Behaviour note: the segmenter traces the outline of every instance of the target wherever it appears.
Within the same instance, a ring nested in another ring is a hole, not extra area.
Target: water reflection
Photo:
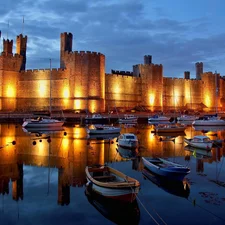
[[[91,191],[86,188],[85,190],[85,194],[90,204],[94,206],[104,217],[113,222],[116,224],[133,224],[131,225],[139,224],[140,218],[140,210],[138,205],[137,200],[136,200],[131,203],[127,202],[123,202],[111,199],[108,199],[103,196]]]
[[[137,157],[138,153],[138,148],[132,148],[134,149],[130,148],[125,148],[118,145],[117,151],[118,151],[120,156],[125,159],[135,159],[133,158]]]
[[[0,127],[0,133],[1,137],[0,142],[0,194],[9,194],[10,185],[12,185],[12,195],[14,200],[23,199],[24,194],[23,185],[23,179],[25,179],[24,170],[24,166],[44,168],[50,174],[53,169],[57,171],[58,187],[58,204],[67,205],[70,203],[70,191],[71,187],[84,187],[86,182],[85,171],[86,165],[103,164],[110,162],[118,162],[123,161],[127,158],[131,158],[132,162],[132,169],[139,171],[143,169],[139,159],[143,156],[146,157],[156,156],[165,157],[178,158],[184,162],[188,162],[195,158],[192,152],[184,148],[184,136],[176,136],[174,141],[163,142],[159,140],[160,136],[154,135],[152,132],[153,128],[150,124],[127,127],[122,128],[121,133],[127,132],[131,132],[136,134],[140,143],[140,147],[137,152],[126,152],[117,147],[116,137],[109,140],[89,139],[85,128],[80,126],[66,127],[61,131],[46,133],[41,133],[31,132],[25,133],[20,126],[13,124],[2,124]],[[204,163],[220,162],[224,154],[224,145],[218,150],[212,149],[211,154],[209,159],[201,158],[196,156],[196,168],[192,168],[199,172],[204,172]],[[192,126],[186,129],[186,135],[190,136],[199,135],[198,131],[193,130]],[[220,131],[215,138],[224,139],[225,135],[225,131]],[[51,176],[48,176],[48,183],[50,180]],[[196,150],[197,155],[201,155]]]
[[[169,193],[180,197],[188,198],[188,197],[190,193],[190,185],[186,179],[182,180],[184,181],[179,181],[169,180],[157,175],[152,173],[147,169],[145,168],[142,172],[144,178],[149,180],[160,188]]]
[[[211,150],[203,149],[201,149],[187,145],[187,146],[184,147],[184,150],[191,152],[194,157],[197,158],[212,158],[212,154]]]

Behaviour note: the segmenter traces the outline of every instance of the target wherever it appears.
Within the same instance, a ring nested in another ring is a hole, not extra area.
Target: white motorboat
[[[32,128],[47,129],[58,128],[63,126],[64,122],[65,121],[62,121],[50,118],[46,118],[38,117],[39,118],[29,119],[24,119],[24,121],[22,125],[22,127],[27,129],[28,128]]]
[[[121,134],[118,138],[118,145],[125,148],[137,148],[139,144],[138,141],[138,139],[136,135],[132,133],[125,133]]]
[[[117,133],[119,134],[121,130],[121,128],[120,127],[116,127],[107,125],[92,125],[87,128],[86,129],[88,134],[90,135],[99,134],[97,135],[102,134],[113,134]]]
[[[195,126],[225,126],[225,120],[221,119],[217,115],[217,114],[213,115],[205,115],[202,117],[200,117],[194,121],[193,121],[192,125]]]
[[[147,169],[153,173],[164,177],[168,179],[182,181],[186,175],[190,173],[190,168],[182,165],[180,164],[174,163],[168,160],[160,158],[148,158],[142,157],[142,160],[144,165]]]
[[[178,117],[177,116],[177,120],[180,122],[183,121],[181,122],[186,121],[193,121],[199,118],[193,115],[182,115]]]
[[[203,135],[198,135],[191,138],[184,138],[184,142],[191,146],[202,149],[206,149],[209,150],[211,149],[213,145],[213,141],[208,137]]]
[[[124,118],[120,118],[119,121],[119,123],[129,123],[127,124],[132,123],[137,123],[138,119],[138,117],[134,115],[130,114],[126,114],[125,113]]]
[[[169,121],[170,119],[171,118],[161,115],[155,115],[151,117],[148,117],[148,122],[156,122]]]

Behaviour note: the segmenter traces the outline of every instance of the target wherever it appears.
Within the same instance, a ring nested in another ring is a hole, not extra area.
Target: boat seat
[[[116,177],[113,175],[108,175],[104,176],[94,176],[93,178],[100,181],[100,180],[103,181],[111,181],[115,180]]]

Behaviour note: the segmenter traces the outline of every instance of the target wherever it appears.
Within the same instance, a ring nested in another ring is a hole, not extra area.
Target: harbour
[[[1,127],[0,172],[1,183],[0,219],[2,224],[22,224],[26,223],[39,224],[90,224],[138,224],[197,224],[201,223],[208,224],[224,224],[225,185],[224,148],[224,143],[220,146],[214,147],[210,150],[210,154],[202,154],[196,148],[193,152],[186,148],[184,137],[193,137],[197,135],[206,135],[212,139],[225,140],[225,130],[209,131],[196,130],[189,124],[184,134],[175,135],[173,140],[163,141],[165,136],[160,136],[154,133],[154,125],[147,123],[138,123],[134,125],[119,124],[115,125],[121,127],[121,133],[133,133],[137,135],[139,142],[139,146],[134,153],[124,148],[122,153],[118,147],[117,137],[96,139],[88,137],[86,127],[76,123],[63,126],[63,130],[52,132],[24,132],[20,123],[2,123]],[[86,184],[85,167],[92,164],[108,165],[139,181],[141,188],[134,202],[124,204],[121,210],[121,202],[105,200],[98,196],[88,193]],[[171,183],[160,179],[156,176],[146,172],[141,157],[153,157],[162,157],[189,167],[191,172],[180,182]]]

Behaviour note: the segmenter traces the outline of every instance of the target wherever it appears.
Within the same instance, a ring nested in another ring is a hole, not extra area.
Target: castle
[[[152,64],[152,55],[144,55],[144,64],[134,65],[132,72],[128,71],[120,71],[112,70],[111,74],[105,74],[105,56],[101,53],[86,51],[72,51],[72,46],[73,34],[64,32],[60,36],[60,68],[56,69],[40,69],[26,70],[27,37],[21,34],[16,37],[16,53],[13,55],[13,40],[3,39],[3,51],[0,56],[0,111],[24,111],[49,110],[49,96],[51,96],[51,104],[53,110],[88,110],[91,112],[107,112],[112,109],[117,108],[131,109],[140,106],[146,107],[152,110],[167,110],[174,109],[178,110],[187,109],[192,109],[197,110],[201,108],[208,111],[225,108],[225,79],[217,73],[207,72],[203,72],[203,62],[196,63],[196,79],[190,79],[190,71],[184,71],[184,78],[163,77],[163,65]]]

